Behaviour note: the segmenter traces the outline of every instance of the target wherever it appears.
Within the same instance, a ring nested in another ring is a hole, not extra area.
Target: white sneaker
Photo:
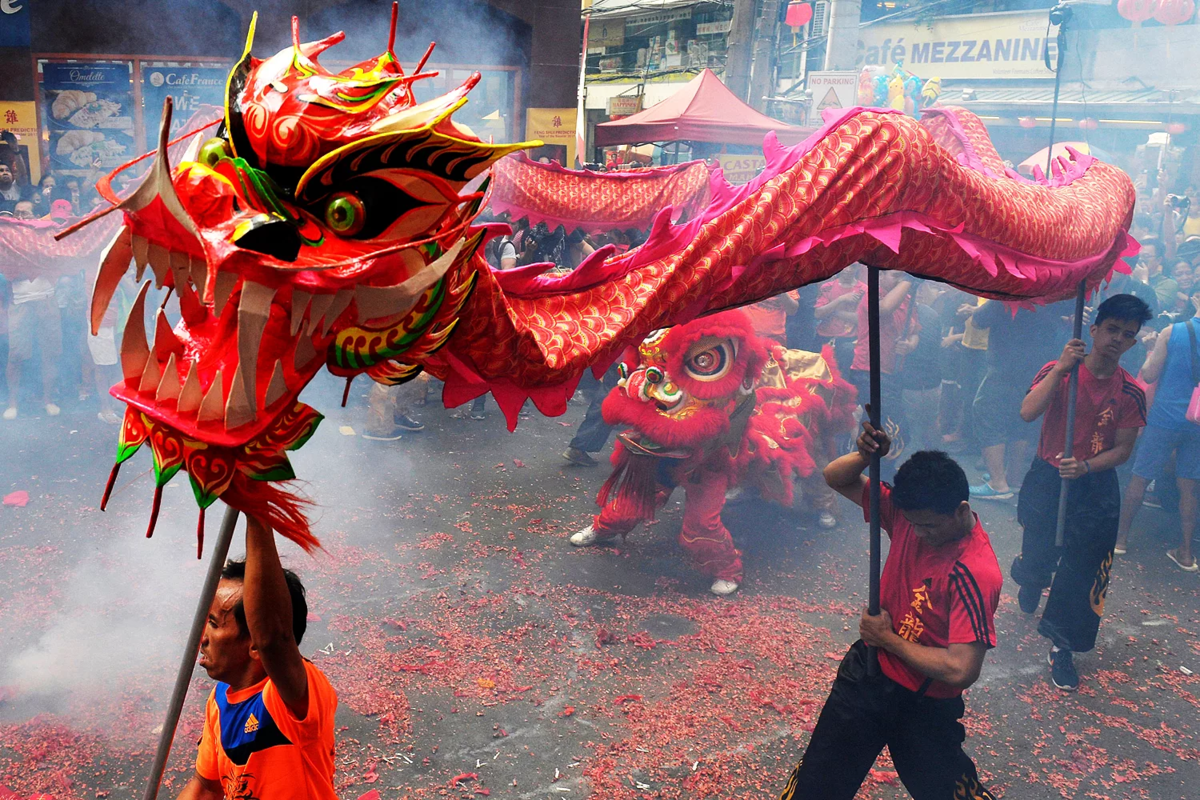
[[[727,596],[737,591],[740,585],[733,581],[721,579],[716,579],[710,587],[710,591],[719,596]]]
[[[45,408],[46,414],[51,417],[58,416],[61,412],[60,407],[53,403],[46,403]]]
[[[18,411],[15,406],[9,406],[3,413],[3,420],[13,420],[17,418]]]
[[[569,539],[570,544],[577,547],[581,547],[594,544],[599,538],[596,533],[592,524],[572,535]]]
[[[818,520],[819,527],[826,530],[835,528],[837,525],[837,518],[831,513],[826,511],[820,513]]]

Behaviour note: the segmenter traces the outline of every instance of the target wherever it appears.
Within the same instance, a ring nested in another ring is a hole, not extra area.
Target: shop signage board
[[[766,167],[766,158],[761,155],[751,155],[719,154],[717,159],[726,181],[732,185],[742,185],[747,183],[759,174]]]
[[[857,98],[858,73],[851,71],[818,71],[808,73],[808,89],[813,100],[809,110],[809,126],[818,126],[822,125],[822,115],[825,110],[850,108],[858,105]]]
[[[676,9],[646,14],[630,17],[626,19],[626,24],[640,27],[691,18],[692,12],[691,6]]]
[[[1043,60],[1044,50],[1049,47],[1052,64],[1056,58],[1056,27],[1051,27],[1048,35],[1045,9],[1027,12],[986,13],[935,18],[931,21],[890,23],[861,27],[858,48],[858,64],[891,68],[898,60],[910,71],[925,78],[937,76],[946,79],[1053,78],[1053,73],[1046,69]]]
[[[732,27],[732,19],[720,21],[703,23],[696,24],[696,36],[725,34],[730,32]]]
[[[37,104],[31,101],[9,102],[0,102],[0,130],[8,131],[18,136],[18,148],[24,151],[30,172],[30,181],[35,184],[40,180],[41,169],[37,119]]]
[[[31,17],[30,4],[36,0],[0,0],[0,47],[7,48],[28,48],[31,43]]]
[[[566,146],[566,160],[563,165],[571,169],[575,164],[577,108],[527,108],[525,140],[540,140],[548,145]]]
[[[632,115],[642,110],[641,105],[643,95],[623,95],[621,96],[612,97],[607,100],[607,113],[610,118],[615,117],[623,117]]]
[[[625,36],[625,22],[624,18],[612,19],[598,19],[592,18],[588,26],[588,46],[589,50],[600,47],[618,47],[624,44]]]
[[[41,62],[42,80],[40,92],[41,110],[49,149],[48,154],[51,169],[57,174],[88,178],[98,172],[108,172],[140,154],[141,149],[134,137],[134,98],[131,62]]]
[[[170,134],[172,139],[203,104],[220,108],[224,105],[226,81],[230,69],[227,65],[171,66],[164,62],[140,62],[141,73],[145,143],[146,151],[156,149],[164,100],[168,95],[173,98],[173,114]]]

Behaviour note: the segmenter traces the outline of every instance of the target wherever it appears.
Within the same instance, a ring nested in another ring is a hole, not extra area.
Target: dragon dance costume
[[[425,371],[445,382],[443,401],[454,407],[491,391],[512,428],[527,399],[547,415],[562,414],[583,370],[603,371],[629,346],[660,329],[826,279],[854,262],[911,272],[987,296],[1025,304],[1069,297],[1081,279],[1093,291],[1134,246],[1127,234],[1135,192],[1124,172],[1075,152],[1032,181],[1006,171],[978,118],[961,108],[926,108],[920,121],[893,110],[854,108],[830,115],[822,128],[796,147],[783,148],[768,136],[765,172],[736,188],[713,175],[707,204],[680,225],[663,208],[644,245],[621,255],[602,247],[567,276],[544,274],[550,265],[531,265],[498,274],[486,265],[482,245],[506,226],[473,224],[488,199],[488,169],[504,156],[537,143],[489,144],[452,119],[480,75],[444,95],[418,104],[411,85],[434,73],[405,72],[389,45],[383,55],[334,74],[317,62],[344,34],[302,44],[294,20],[292,46],[265,60],[252,56],[253,24],[244,52],[229,75],[224,113],[187,142],[174,167],[168,154],[169,106],[152,166],[134,193],[121,200],[111,190],[112,175],[97,184],[121,223],[101,257],[90,309],[94,333],[130,265],[171,291],[181,319],[173,326],[162,309],[152,319],[153,337],[145,334],[145,283],[122,338],[122,378],[112,393],[127,404],[114,471],[145,444],[152,451],[155,485],[152,531],[163,486],[185,469],[202,512],[219,497],[306,547],[317,546],[299,499],[286,489],[294,474],[286,453],[304,444],[322,418],[297,396],[320,370],[398,385]],[[726,558],[722,574],[737,574]]]
[[[753,487],[762,498],[789,505],[795,501],[795,481],[801,480],[805,497],[817,508],[830,511],[834,497],[820,476],[832,435],[853,428],[853,388],[836,375],[831,356],[790,350],[757,336],[745,311],[733,310],[653,333],[638,346],[635,363],[622,364],[622,379],[604,401],[603,414],[607,423],[633,426],[619,437],[612,459],[615,471],[601,490],[597,501],[601,508],[592,525],[570,537],[574,545],[588,545],[625,535],[666,503],[675,487],[683,487],[686,497],[679,542],[699,571],[715,579],[711,591],[723,595],[733,592],[743,580],[742,556],[719,517],[729,491]]]

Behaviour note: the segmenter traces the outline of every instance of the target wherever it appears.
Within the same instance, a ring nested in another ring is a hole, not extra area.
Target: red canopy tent
[[[797,144],[812,131],[785,124],[758,112],[738,99],[710,69],[703,72],[670,97],[655,106],[623,119],[596,125],[595,144],[599,146],[674,141],[694,141],[724,144],[761,145],[767,132],[774,131],[783,145]]]

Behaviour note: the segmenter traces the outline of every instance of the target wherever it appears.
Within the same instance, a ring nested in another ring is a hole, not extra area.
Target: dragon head
[[[735,309],[699,319],[683,325],[651,332],[637,348],[637,366],[622,364],[619,384],[604,401],[602,412],[607,423],[632,425],[643,437],[641,446],[651,449],[669,448],[690,453],[730,432],[731,423],[749,414],[755,406],[755,386],[768,356],[766,344],[755,334],[746,313]]]
[[[454,92],[417,104],[411,84],[436,73],[405,74],[392,51],[396,19],[394,7],[391,36],[384,55],[334,74],[319,65],[318,55],[344,38],[343,34],[303,44],[293,17],[293,46],[264,61],[252,57],[253,19],[244,53],[228,77],[224,116],[211,139],[197,134],[174,169],[167,158],[170,106],[166,107],[157,156],[139,188],[123,201],[113,195],[109,183],[127,164],[97,186],[124,216],[124,225],[103,254],[90,309],[95,332],[132,261],[139,282],[148,264],[158,287],[171,290],[182,318],[173,327],[159,308],[150,339],[144,329],[147,280],[133,305],[121,346],[122,379],[111,392],[128,405],[117,454],[117,467],[147,441],[151,444],[157,486],[151,532],[162,486],[181,469],[186,470],[202,512],[219,496],[234,507],[260,514],[301,545],[315,544],[293,497],[277,488],[247,482],[293,478],[286,451],[303,445],[322,417],[296,398],[322,366],[345,378],[365,372],[378,382],[399,383],[417,376],[421,361],[449,338],[473,284],[485,229],[471,226],[486,199],[486,170],[503,155],[534,144],[488,144],[450,118],[479,79],[476,73]]]

